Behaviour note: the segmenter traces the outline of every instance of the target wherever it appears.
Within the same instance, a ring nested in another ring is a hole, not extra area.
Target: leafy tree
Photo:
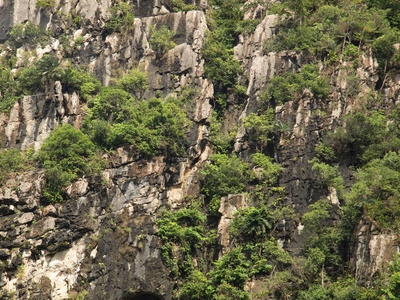
[[[39,152],[39,159],[42,166],[45,170],[46,181],[42,197],[45,202],[58,202],[63,200],[61,189],[83,176],[91,176],[100,172],[102,168],[102,164],[100,160],[96,155],[96,147],[85,134],[68,124],[57,127],[44,142]]]
[[[192,274],[189,276],[188,280],[184,283],[179,295],[179,299],[186,300],[195,300],[212,299],[215,293],[215,289],[205,275],[198,270],[194,270]]]
[[[400,264],[399,255],[395,254],[394,260],[389,267],[388,273],[386,276],[388,279],[388,283],[386,288],[382,290],[383,293],[391,299],[400,299]]]
[[[393,27],[395,27],[399,28],[400,24],[400,8],[399,4],[397,0],[368,0],[368,4],[372,7],[382,9],[387,11],[387,17]]]
[[[335,188],[336,191],[339,197],[343,197],[344,191],[344,183],[343,179],[340,174],[339,170],[337,166],[333,167],[325,163],[321,162],[316,158],[308,162],[313,164],[312,170],[319,173],[319,177],[317,180],[321,185],[322,187],[327,188]]]
[[[171,4],[172,9],[174,12],[183,11],[197,10],[198,8],[196,5],[186,4],[184,0],[171,0],[170,6]]]
[[[231,226],[233,235],[240,236],[244,239],[254,239],[256,240],[261,239],[267,235],[273,226],[272,219],[272,215],[264,205],[258,208],[252,207],[247,208],[236,213],[235,217],[232,222]]]
[[[55,81],[60,80],[63,74],[63,70],[59,67],[59,63],[57,58],[53,55],[45,54],[42,58],[35,62],[31,67],[27,68],[23,68],[19,70],[16,79],[19,84],[19,90],[21,94],[33,94],[44,91],[45,87],[51,85]]]
[[[249,278],[249,274],[248,270],[251,264],[243,253],[243,248],[239,246],[239,247],[232,250],[223,255],[222,258],[215,262],[215,269],[211,270],[209,274],[212,278],[213,283],[218,286],[222,283],[228,283],[236,287],[243,288],[245,281]]]
[[[390,152],[382,159],[374,159],[357,172],[355,176],[357,181],[352,187],[347,199],[346,217],[349,223],[355,223],[360,218],[362,214],[375,222],[379,226],[385,228],[398,228],[400,224],[400,208],[399,204],[400,194],[399,188],[400,176],[400,171],[398,164],[400,161],[398,153]]]
[[[25,46],[34,46],[37,44],[44,45],[48,40],[51,34],[42,27],[34,24],[30,21],[28,21],[24,24],[20,24],[13,27],[11,31],[7,40],[6,44],[12,48],[15,49]]]
[[[116,81],[117,87],[131,94],[137,100],[141,99],[144,93],[148,88],[147,81],[147,74],[139,69],[135,68],[132,69],[132,70]]]
[[[8,149],[0,151],[0,186],[7,180],[12,173],[17,172],[25,168],[29,160],[29,156],[16,149]]]
[[[162,153],[175,155],[182,153],[186,144],[186,129],[189,124],[189,120],[184,112],[173,99],[168,99],[164,102],[160,99],[154,98],[147,101],[143,101],[135,102],[131,96],[124,90],[109,87],[103,89],[100,94],[89,102],[89,107],[88,114],[85,120],[84,130],[92,139],[96,143],[103,148],[108,149],[114,149],[117,147],[127,145],[134,145],[136,149],[146,156],[151,156]]]
[[[175,33],[174,31],[171,31],[164,25],[158,30],[157,31],[153,25],[150,29],[151,38],[150,36],[149,43],[150,47],[156,52],[159,58],[163,56],[170,50],[176,46],[176,44],[171,40]]]
[[[228,133],[224,133],[222,130],[222,126],[223,120],[219,120],[218,117],[218,113],[215,111],[213,111],[212,114],[210,129],[210,141],[213,145],[216,152],[220,154],[228,154],[232,152],[233,150],[233,139],[232,135]]]
[[[87,117],[90,120],[100,119],[108,121],[111,125],[114,123],[119,123],[123,122],[129,118],[129,110],[133,105],[133,101],[130,95],[125,91],[121,89],[116,89],[111,87],[107,87],[102,89],[100,94],[88,102],[89,110]]]
[[[253,176],[259,180],[265,185],[269,186],[276,183],[279,175],[283,169],[281,165],[273,163],[273,159],[261,153],[256,153],[251,156],[251,161],[252,165],[254,165],[252,177]]]
[[[38,0],[36,3],[36,7],[40,9],[47,10],[48,10],[54,7],[55,3],[55,0]]]
[[[194,264],[192,258],[193,254],[203,245],[203,242],[206,238],[205,231],[203,225],[206,219],[205,215],[194,209],[188,208],[173,213],[165,211],[162,214],[157,220],[158,234],[163,242],[161,248],[164,261],[170,269],[171,276],[188,276],[194,269]],[[173,251],[174,246],[178,247],[176,251]],[[187,293],[194,293],[188,290],[191,288],[188,287]],[[175,255],[178,250],[179,255]]]
[[[14,78],[14,77],[10,69],[0,64],[0,113],[5,111],[6,112],[10,111],[10,110],[15,103],[18,97],[18,85]]]
[[[245,1],[241,0],[214,0],[209,2],[212,8],[210,15],[209,24],[210,32],[206,34],[206,39],[201,50],[201,54],[205,61],[204,68],[204,73],[205,77],[211,80],[214,85],[215,99],[215,107],[220,111],[224,110],[227,104],[227,95],[230,90],[234,88],[237,82],[237,77],[244,73],[239,62],[235,60],[233,53],[233,47],[237,44],[239,35],[244,27],[242,26],[245,9],[241,9]]]
[[[64,90],[68,92],[77,92],[83,100],[88,101],[90,97],[96,94],[100,91],[101,87],[101,83],[90,74],[84,70],[76,69],[71,67],[67,67],[61,77],[61,82]]]
[[[400,142],[398,135],[397,121],[393,122],[388,122],[393,118],[388,118],[381,113],[376,111],[371,111],[366,113],[358,112],[348,116],[344,127],[340,128],[334,133],[328,134],[325,143],[333,148],[338,159],[347,160],[352,164],[359,166],[368,162],[376,158],[383,158],[385,154],[391,151],[398,151],[400,148]]]
[[[308,212],[302,216],[302,221],[307,232],[312,233],[305,246],[305,254],[307,258],[306,265],[305,265],[309,279],[312,281],[318,278],[323,286],[325,281],[329,281],[329,278],[325,272],[329,271],[334,274],[334,270],[338,267],[341,260],[338,249],[338,245],[342,240],[341,231],[337,228],[328,223],[330,216],[329,211],[331,207],[327,200],[320,200],[315,203],[308,206]]]
[[[209,208],[212,214],[217,215],[220,204],[220,198],[229,194],[233,194],[243,192],[247,181],[248,181],[248,166],[234,154],[230,156],[223,154],[216,154],[209,157],[211,162],[211,163],[203,168],[201,172],[204,182],[202,189],[203,194],[210,200]]]
[[[134,17],[133,6],[127,2],[123,1],[119,1],[114,6],[109,9],[111,15],[109,20],[104,26],[106,33],[110,34],[114,32],[122,33],[123,32],[125,33],[132,30],[134,27]]]
[[[248,114],[250,115],[243,119],[243,127],[249,131],[248,133],[249,139],[255,143],[258,151],[262,152],[263,150],[272,139],[272,135],[274,127],[273,124],[274,112],[271,108],[264,113],[258,115],[254,113]]]
[[[400,42],[400,34],[399,30],[392,29],[386,31],[384,35],[383,35],[378,38],[374,39],[373,44],[373,53],[377,58],[379,65],[380,72],[384,76],[387,70],[393,67],[394,61],[394,56],[396,51],[393,45]]]
[[[309,89],[315,98],[320,99],[324,99],[328,97],[329,93],[329,87],[325,78],[319,76],[318,67],[317,65],[304,65],[299,73],[286,73],[281,76],[276,76],[271,79],[266,92],[266,98],[271,100],[275,103],[280,105],[288,101],[294,100],[303,94],[304,89]]]

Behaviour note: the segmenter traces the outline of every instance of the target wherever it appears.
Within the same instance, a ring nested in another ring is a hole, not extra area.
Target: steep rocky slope
[[[34,168],[13,174],[2,184],[0,195],[0,250],[1,270],[0,287],[3,298],[35,299],[174,299],[183,283],[183,279],[172,275],[163,255],[161,239],[156,224],[163,210],[175,211],[187,207],[198,198],[203,205],[208,201],[201,193],[205,178],[200,174],[217,148],[209,141],[215,107],[214,84],[204,76],[204,60],[201,53],[208,27],[206,18],[209,8],[206,1],[189,1],[198,9],[174,12],[172,0],[133,1],[135,18],[133,25],[126,34],[104,32],[104,26],[109,20],[113,1],[55,1],[50,8],[39,8],[36,1],[0,1],[0,41],[6,41],[11,27],[29,20],[55,32],[48,45],[19,48],[16,53],[16,65],[22,66],[27,53],[34,53],[39,58],[46,54],[69,58],[74,66],[84,65],[106,86],[112,84],[115,71],[139,67],[148,74],[148,89],[142,98],[176,96],[187,85],[197,90],[190,103],[189,116],[192,126],[187,129],[188,144],[182,156],[160,155],[150,158],[138,154],[127,146],[102,154],[108,163],[101,176],[81,178],[66,188],[67,201],[43,206],[41,199],[45,177],[42,169]],[[392,111],[400,99],[400,75],[392,71],[379,86],[378,64],[371,52],[360,55],[360,63],[354,72],[359,79],[357,93],[348,96],[350,71],[341,64],[327,67],[320,66],[320,75],[329,79],[329,99],[317,99],[310,90],[304,89],[298,99],[274,106],[274,120],[291,127],[286,131],[273,136],[265,152],[283,167],[276,187],[285,187],[279,199],[284,207],[292,208],[296,216],[280,220],[274,227],[277,244],[294,257],[301,257],[307,236],[300,234],[303,226],[301,217],[312,203],[327,198],[333,207],[329,222],[335,224],[341,216],[339,201],[334,187],[322,188],[318,185],[318,173],[313,171],[310,161],[315,155],[315,148],[328,133],[341,126],[343,117],[368,101],[366,95],[378,85],[381,96],[379,106]],[[235,135],[231,143],[236,154],[248,163],[255,150],[245,119],[260,109],[260,95],[264,93],[271,78],[290,72],[299,72],[303,65],[313,62],[313,56],[305,51],[287,50],[267,53],[262,46],[275,35],[281,16],[267,14],[264,6],[254,5],[244,15],[245,19],[261,19],[253,32],[240,34],[233,54],[243,67],[244,73],[240,80],[247,90],[241,100],[229,95],[227,109],[222,112],[222,132]],[[2,149],[38,150],[53,130],[64,122],[80,129],[87,112],[86,101],[76,92],[67,92],[59,81],[51,82],[41,93],[20,97],[9,113],[3,112],[0,119],[0,145]],[[364,218],[358,224],[354,233],[356,240],[348,248],[349,268],[360,284],[368,285],[396,250],[398,238],[395,231],[379,230],[376,223]],[[199,251],[210,254],[204,257],[204,270],[211,270],[214,261],[228,251],[235,242],[229,232],[235,211],[254,205],[250,196],[255,184],[250,184],[246,192],[223,196],[219,210],[221,217],[210,216],[208,226],[217,231],[216,244],[213,251],[204,248]],[[164,25],[174,33],[172,40],[176,45],[161,57],[148,45],[153,25],[157,30]],[[246,281],[244,289],[255,299],[268,299],[262,276],[254,276]],[[353,170],[344,165],[339,165],[347,191],[354,182]],[[67,32],[72,38],[73,52],[67,52],[62,45],[60,31]],[[73,25],[70,16],[79,16],[78,25]],[[200,258],[194,255],[195,265],[201,265]],[[82,37],[80,45],[73,42]]]

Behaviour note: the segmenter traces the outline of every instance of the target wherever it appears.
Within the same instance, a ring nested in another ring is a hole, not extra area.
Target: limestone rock
[[[218,211],[222,214],[220,221],[218,225],[218,234],[219,244],[224,247],[228,246],[229,242],[230,222],[234,217],[234,213],[238,211],[247,207],[248,205],[248,201],[247,197],[243,194],[239,194],[235,195],[229,195],[226,197],[221,198],[221,202],[220,207]]]
[[[55,218],[51,217],[47,217],[43,219],[32,225],[31,229],[30,237],[33,238],[41,236],[47,232],[48,232],[54,229],[55,227]]]

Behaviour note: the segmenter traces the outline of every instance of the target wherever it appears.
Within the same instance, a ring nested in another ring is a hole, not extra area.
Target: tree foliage
[[[106,32],[110,34],[114,32],[123,33],[130,31],[134,28],[134,17],[133,6],[129,2],[121,1],[116,3],[109,9],[110,13],[110,19],[106,22],[104,27]]]
[[[203,194],[210,200],[210,210],[217,216],[221,197],[226,196],[229,194],[234,194],[243,192],[249,177],[248,176],[248,166],[239,158],[233,154],[229,156],[225,154],[215,154],[210,157],[211,163],[203,168],[201,172],[204,182],[202,189]]]
[[[88,103],[89,107],[88,114],[85,120],[85,130],[95,143],[105,149],[114,149],[119,146],[132,145],[143,154],[147,156],[151,156],[162,153],[175,155],[183,152],[186,144],[186,129],[189,125],[189,121],[185,113],[172,98],[165,101],[157,98],[150,99],[149,101],[142,100],[137,102],[124,90],[109,87],[103,89],[100,94],[93,99]]]
[[[157,53],[158,58],[160,58],[166,54],[169,50],[173,49],[176,45],[172,40],[172,38],[175,34],[175,32],[174,31],[170,31],[164,24],[158,31],[153,25],[150,29],[150,33],[151,35],[149,40],[149,44],[152,49]]]
[[[316,65],[304,65],[299,73],[290,73],[292,72],[285,73],[281,76],[276,76],[271,79],[266,92],[266,99],[272,100],[274,104],[280,105],[286,102],[298,99],[306,88],[313,94],[313,96],[318,99],[324,99],[328,97],[329,93],[329,88],[327,80],[319,75],[318,66]]]
[[[42,196],[43,202],[59,202],[63,200],[62,189],[83,176],[90,176],[100,173],[102,168],[101,160],[96,155],[96,147],[86,135],[69,124],[65,124],[56,128],[44,142],[39,152],[39,158],[41,165],[45,171],[46,181]]]

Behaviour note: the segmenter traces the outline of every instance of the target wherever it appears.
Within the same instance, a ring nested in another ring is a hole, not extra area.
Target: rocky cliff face
[[[0,1],[0,40],[4,41],[11,26],[30,20],[49,28],[58,26],[53,21],[58,13],[80,15],[82,27],[74,32],[74,37],[83,36],[83,42],[72,58],[74,64],[86,64],[104,85],[109,85],[115,69],[121,68],[125,70],[138,65],[148,73],[149,90],[145,94],[146,99],[158,94],[178,93],[184,85],[190,85],[201,92],[194,100],[191,118],[194,124],[190,131],[190,144],[184,156],[172,159],[161,156],[149,160],[133,157],[127,149],[120,148],[106,157],[111,163],[100,178],[83,178],[67,188],[69,200],[61,204],[41,206],[40,199],[43,183],[43,172],[35,170],[16,175],[5,183],[0,192],[0,253],[1,267],[0,288],[4,297],[14,295],[18,299],[63,299],[85,294],[90,299],[172,299],[177,283],[172,280],[162,259],[160,249],[161,242],[157,235],[156,219],[160,211],[166,208],[184,208],[191,197],[199,197],[200,191],[199,170],[205,165],[212,150],[209,140],[213,93],[213,85],[204,76],[204,61],[200,54],[207,28],[205,13],[206,1],[192,1],[200,9],[186,12],[172,12],[170,0],[135,1],[135,26],[129,34],[105,34],[100,31],[108,19],[111,1],[80,0],[66,3],[57,1],[51,10],[38,9],[35,1]],[[275,108],[275,119],[291,125],[291,133],[274,140],[272,155],[285,168],[279,180],[279,185],[285,187],[285,205],[292,207],[300,215],[306,212],[309,204],[327,196],[334,205],[340,206],[334,191],[324,193],[315,186],[315,176],[308,161],[314,157],[314,148],[322,136],[336,127],[343,115],[358,105],[358,97],[347,97],[346,70],[338,68],[322,70],[330,80],[330,92],[332,96],[329,101],[316,100],[309,91],[305,91],[299,101],[291,101]],[[235,50],[235,58],[242,64],[248,79],[245,104],[227,111],[225,117],[225,130],[238,127],[234,148],[235,152],[244,157],[248,156],[251,150],[246,138],[247,131],[242,125],[242,119],[258,109],[257,99],[272,77],[288,71],[296,71],[310,59],[305,53],[293,51],[263,53],[262,44],[274,35],[279,16],[267,15],[251,34],[241,35]],[[65,93],[60,82],[56,82],[43,93],[24,97],[16,102],[9,115],[3,113],[0,119],[0,148],[39,149],[52,130],[64,121],[80,129],[85,112],[84,104],[77,94]],[[370,223],[359,225],[353,252],[355,271],[360,280],[369,280],[396,246],[394,234],[376,233]],[[229,224],[234,212],[249,205],[245,194],[223,197],[220,209],[222,216],[218,227],[219,243],[222,249],[229,244]],[[175,32],[173,40],[177,45],[160,59],[150,47],[148,38],[151,25],[160,28],[163,24]],[[355,71],[360,79],[360,98],[378,83],[377,62],[369,55],[362,55],[362,66]],[[299,235],[301,221],[282,225],[281,245],[294,255],[299,254],[304,238]],[[387,79],[383,100],[385,107],[392,108],[400,99],[400,74]],[[59,40],[54,38],[51,44],[35,50],[38,56],[51,53],[62,57]],[[266,14],[261,6],[255,6],[244,17],[250,19]],[[351,171],[343,169],[346,185],[353,181]],[[257,289],[257,284],[250,285],[250,289]]]

